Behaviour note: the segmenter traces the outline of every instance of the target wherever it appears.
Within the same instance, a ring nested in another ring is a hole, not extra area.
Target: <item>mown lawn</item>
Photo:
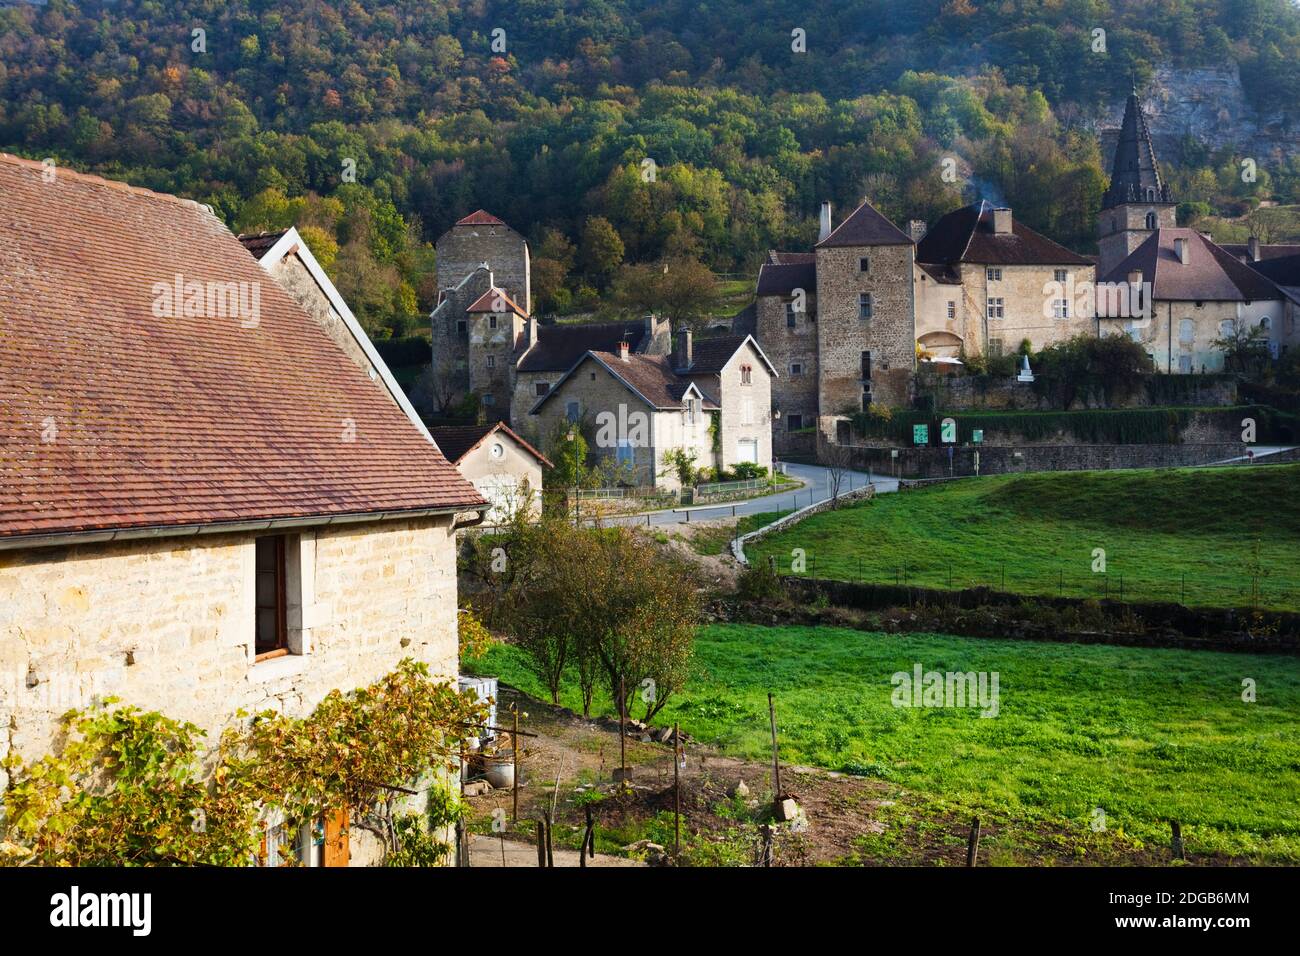
[[[1300,661],[1290,657],[1022,642],[927,635],[886,635],[828,628],[716,625],[701,629],[690,685],[671,699],[654,723],[680,721],[685,731],[736,756],[760,760],[770,757],[766,694],[775,693],[783,760],[880,777],[923,794],[962,806],[1085,832],[1103,810],[1107,829],[1152,844],[1168,844],[1168,819],[1182,822],[1191,852],[1243,855],[1264,863],[1300,862]],[[982,719],[977,709],[894,707],[891,675],[911,671],[917,662],[927,670],[999,673],[998,716]],[[539,698],[547,695],[515,647],[497,645],[476,667]],[[1243,679],[1255,681],[1257,703],[1242,702]],[[561,702],[578,710],[577,688],[568,686]],[[609,702],[598,694],[599,710],[609,712]]]
[[[1257,606],[1280,609],[1300,609],[1300,465],[1028,474],[966,479],[883,496],[873,501],[817,515],[750,548],[750,558],[775,556],[779,570],[835,579],[959,588],[981,585],[1026,594],[1116,598],[1122,592],[1125,599],[1181,602],[1191,606]],[[1094,569],[1097,548],[1104,551],[1105,574]]]

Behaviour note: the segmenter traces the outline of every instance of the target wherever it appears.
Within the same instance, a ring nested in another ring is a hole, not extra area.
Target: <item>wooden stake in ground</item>
[[[769,692],[769,710],[772,746],[774,776],[773,781],[774,793],[773,798],[775,807],[779,815],[779,807],[782,797],[780,778],[777,726],[775,716],[773,693]]]
[[[537,842],[536,849],[538,864],[538,868],[546,867],[545,840],[546,822],[544,817],[539,817],[537,825]]]
[[[1186,860],[1185,848],[1181,830],[1181,824],[1177,821],[1171,821],[1172,846],[1174,857],[1179,860]]]
[[[585,816],[585,827],[579,853],[579,862],[580,868],[585,868],[590,846],[590,855],[594,858],[594,823],[590,804],[585,804],[584,808]]]
[[[973,820],[968,840],[966,867],[975,867],[979,845],[981,829],[979,817],[977,817]]]
[[[543,813],[545,824],[545,852],[546,866],[550,868],[554,868],[554,863],[552,839],[552,824],[550,810],[544,810]]]

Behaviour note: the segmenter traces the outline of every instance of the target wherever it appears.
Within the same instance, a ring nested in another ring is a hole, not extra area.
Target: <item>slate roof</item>
[[[1113,161],[1110,186],[1103,196],[1102,208],[1107,209],[1126,203],[1157,202],[1173,202],[1167,182],[1162,181],[1147,124],[1135,90],[1128,98]]]
[[[775,250],[769,250],[766,262],[773,264],[784,264],[788,265],[814,263],[816,259],[815,252],[791,252]]]
[[[807,294],[816,295],[816,270],[815,261],[792,263],[763,263],[760,267],[755,295],[761,296],[772,295],[789,295],[797,288],[803,288]]]
[[[517,370],[525,372],[566,372],[588,351],[615,352],[620,341],[628,341],[633,352],[637,351],[646,333],[645,322],[638,321],[582,324],[559,323],[551,325],[539,325],[537,329],[537,344],[522,355]]]
[[[912,245],[912,239],[872,206],[869,201],[865,201],[824,239],[816,244],[817,248],[866,246],[879,245]]]
[[[917,247],[917,260],[922,263],[951,265],[960,262],[995,265],[1091,265],[1092,261],[1071,251],[1036,232],[1013,217],[1012,233],[1000,235],[994,232],[994,207],[984,199],[948,213],[936,222]]]
[[[1157,229],[1107,275],[1098,278],[1098,282],[1125,282],[1132,271],[1142,272],[1144,282],[1152,283],[1152,299],[1157,300],[1188,301],[1218,301],[1275,300],[1284,297],[1274,283],[1192,228]],[[1184,265],[1176,254],[1175,239],[1187,239],[1190,243],[1188,264]]]
[[[265,271],[210,210],[193,202],[61,169],[46,183],[42,164],[0,154],[0,516],[0,537],[110,530],[220,525],[224,523],[482,507],[486,503],[398,408]],[[178,274],[184,282],[242,283],[260,296],[256,324],[246,317],[155,316],[155,308]]]
[[[457,464],[491,435],[502,431],[547,467],[552,467],[552,463],[537,449],[502,422],[498,422],[458,426],[435,426],[430,428],[430,432],[442,453],[450,462]]]

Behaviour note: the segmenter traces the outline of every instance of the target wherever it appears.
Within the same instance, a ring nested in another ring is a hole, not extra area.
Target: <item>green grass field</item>
[[[680,721],[686,733],[739,757],[770,760],[766,693],[776,694],[783,760],[880,777],[936,800],[1085,834],[1100,807],[1110,832],[1152,844],[1168,844],[1168,818],[1182,821],[1191,853],[1226,853],[1271,863],[1300,862],[1300,740],[1295,731],[1300,705],[1300,661],[1290,657],[1004,641],[928,635],[886,635],[828,628],[716,625],[701,629],[690,685],[671,699],[654,723]],[[894,707],[890,675],[918,664],[927,670],[999,672],[999,715],[981,719],[978,710]],[[497,645],[476,667],[537,697],[547,696],[517,648]],[[1242,702],[1244,678],[1255,680],[1257,703]],[[577,710],[578,692],[570,685],[561,702]]]
[[[1193,606],[1254,606],[1295,610],[1300,601],[1300,464],[1225,468],[1045,473],[983,477],[880,496],[873,501],[817,515],[748,549],[751,560],[775,556],[779,570],[791,574],[796,548],[806,553],[806,574],[827,578],[888,583],[897,581],[937,588],[982,586],[1034,595],[1117,598],[1122,584],[1125,599],[1180,602]],[[1105,574],[1094,571],[1095,549],[1105,550]]]

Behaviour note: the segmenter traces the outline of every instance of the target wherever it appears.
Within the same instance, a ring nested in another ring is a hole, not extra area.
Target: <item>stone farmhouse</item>
[[[535,514],[540,511],[544,469],[553,467],[550,461],[532,445],[503,423],[491,422],[464,426],[438,426],[430,430],[434,440],[446,458],[492,505],[487,517],[488,524],[500,523],[521,512]]]
[[[0,342],[0,618],[0,703],[8,729],[0,749],[34,759],[50,749],[61,713],[108,695],[197,724],[214,740],[240,709],[308,714],[328,691],[369,684],[410,656],[449,681],[457,677],[455,532],[480,520],[489,503],[449,464],[407,406],[350,312],[317,283],[309,251],[291,234],[238,241],[208,208],[189,201],[0,154]],[[282,831],[309,865],[373,862],[376,847],[335,812],[292,833],[270,813],[267,828]],[[304,309],[296,296],[330,303]]]

